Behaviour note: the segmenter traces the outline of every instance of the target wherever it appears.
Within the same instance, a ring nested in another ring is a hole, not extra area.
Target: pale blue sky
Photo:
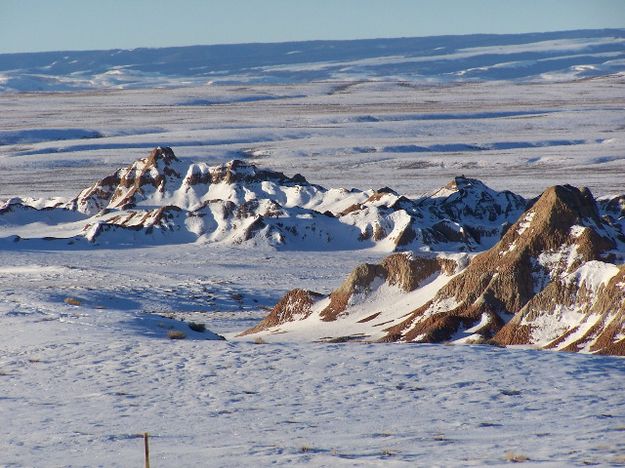
[[[204,0],[0,0],[0,52],[17,52],[175,46],[181,45],[254,42],[275,42],[318,39],[342,39],[421,36],[450,34],[538,32],[577,29],[625,28],[625,0]]]

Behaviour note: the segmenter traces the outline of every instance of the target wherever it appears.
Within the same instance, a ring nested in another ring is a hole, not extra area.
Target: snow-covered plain
[[[543,466],[623,464],[625,403],[621,386],[625,375],[621,360],[559,353],[516,351],[480,347],[296,344],[258,345],[243,342],[203,341],[168,341],[140,336],[131,329],[90,328],[86,325],[12,318],[4,326],[21,329],[3,344],[12,348],[2,361],[2,464],[6,466],[136,466],[142,464],[142,431],[151,432],[152,466],[263,466],[274,465],[351,466],[498,466],[513,458],[528,457],[531,463]]]
[[[625,463],[625,398],[622,391],[625,371],[623,359],[529,350],[468,346],[289,343],[254,344],[234,335],[258,322],[286,291],[295,286],[328,293],[359,263],[379,261],[384,253],[373,250],[290,252],[261,247],[188,244],[106,249],[50,250],[2,245],[0,260],[0,466],[133,466],[143,462],[141,432],[150,432],[153,466],[264,466],[269,464],[438,466],[503,464],[514,458],[548,466]],[[223,84],[207,84],[205,75],[186,81],[175,74],[139,75],[137,85],[118,86],[107,78],[120,75],[119,69],[104,68],[107,79],[77,87],[76,70],[56,68],[52,85],[65,76],[71,93],[37,93],[26,73],[7,73],[5,83],[20,83],[19,93],[7,90],[0,97],[0,197],[69,197],[161,144],[171,146],[182,160],[217,164],[237,157],[291,176],[297,173],[325,187],[391,188],[414,197],[438,189],[458,174],[479,178],[493,188],[534,196],[555,182],[589,186],[596,196],[625,192],[625,81],[621,33],[543,37],[519,36],[491,63],[493,39],[454,48],[444,63],[458,65],[452,81],[440,60],[430,67],[431,76],[417,76],[406,64],[430,63],[441,38],[421,58],[387,44],[377,56],[364,57],[362,52],[309,59],[313,45],[290,44],[277,59],[219,75]],[[575,56],[543,74],[540,60],[549,56]],[[194,320],[229,341],[213,340],[211,332],[193,332],[187,324]],[[532,66],[509,60],[511,54],[532,54]],[[186,340],[167,339],[171,330],[184,331]],[[44,231],[50,227],[33,225],[28,229]]]
[[[400,193],[414,196],[441,187],[458,174],[479,178],[491,187],[533,196],[557,182],[589,186],[595,195],[620,192],[624,163],[623,119],[625,96],[623,75],[616,75],[559,83],[493,82],[435,85],[382,81],[242,86],[210,86],[156,90],[122,90],[52,94],[0,94],[0,143],[0,169],[5,176],[0,185],[0,198],[14,196],[73,196],[88,184],[143,156],[154,146],[171,146],[178,157],[215,164],[242,157],[288,174],[300,173],[312,182],[329,187],[377,188],[388,185]],[[262,93],[284,98],[238,103],[240,96]],[[225,104],[188,105],[189,100],[210,98],[221,96]]]

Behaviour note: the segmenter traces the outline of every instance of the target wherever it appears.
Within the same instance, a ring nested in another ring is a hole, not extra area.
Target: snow
[[[53,140],[57,141],[64,140],[89,139],[94,138],[102,138],[102,134],[94,130],[75,128],[63,128],[59,129],[31,129],[16,131],[0,131],[0,145],[10,145],[43,142]]]
[[[475,325],[474,326],[467,329],[466,330],[467,333],[471,333],[479,331],[481,328],[489,324],[491,320],[490,316],[487,314],[482,314],[482,315],[479,322]]]
[[[576,239],[582,235],[586,229],[586,227],[584,226],[575,225],[571,227],[570,231],[570,235],[574,238]]]
[[[569,335],[567,337],[562,343],[558,345],[556,349],[564,349],[586,335],[602,318],[600,315],[592,314],[578,321],[577,325],[574,329],[575,331]],[[581,351],[590,352],[591,345],[594,344],[594,340],[588,340],[590,341],[578,347]]]
[[[3,416],[13,422],[0,428],[3,465],[141,465],[143,455],[141,433],[150,432],[152,465],[196,466],[210,461],[213,466],[288,465],[414,465],[418,464],[465,465],[503,464],[508,451],[527,455],[532,462],[549,464],[616,463],[623,449],[621,420],[625,401],[620,390],[624,374],[620,359],[481,347],[456,348],[438,345],[403,346],[383,345],[274,344],[260,345],[211,341],[165,341],[118,329],[85,327],[79,318],[63,322],[41,321],[31,317],[3,315],[6,324],[20,323],[20,334],[1,332],[4,353],[0,359]],[[575,385],[567,384],[575,376]]]
[[[435,301],[424,313],[422,317],[426,318],[439,313],[454,309],[460,305],[455,298],[451,297]]]
[[[441,273],[408,294],[378,281],[368,297],[356,296],[347,316],[331,325],[317,318],[329,299],[318,301],[308,319],[259,335],[267,344],[253,344],[257,336],[235,337],[258,323],[288,290],[299,287],[328,294],[361,262],[379,262],[392,247],[389,243],[355,249],[352,241],[341,237],[324,210],[340,213],[386,186],[430,208],[459,194],[459,189],[439,189],[461,174],[482,180],[495,190],[509,189],[532,198],[556,182],[589,186],[595,195],[622,193],[624,166],[622,30],[523,35],[234,46],[221,55],[192,56],[200,49],[44,53],[29,69],[20,54],[3,58],[0,81],[0,198],[16,211],[0,216],[0,428],[0,466],[137,466],[143,462],[142,432],[151,433],[152,466],[332,466],[501,465],[510,451],[547,466],[622,463],[625,409],[623,359],[470,345],[462,346],[315,343],[310,340],[362,334],[374,339],[431,298],[452,277]],[[59,208],[86,187],[147,154],[154,146],[173,146],[184,168],[178,190],[149,196],[126,211],[84,215]],[[280,222],[303,229],[311,237],[280,250],[271,242],[240,242],[218,200],[280,202]],[[287,187],[268,181],[237,190],[228,184],[190,187],[183,179],[236,158],[292,176],[297,173],[329,190]],[[195,216],[177,215],[149,233],[110,228],[96,246],[73,239],[88,224],[87,238],[119,215],[135,226],[144,214],[166,203],[199,211]],[[615,265],[591,261],[561,280],[584,283],[595,292],[615,274]],[[360,212],[343,217],[347,227],[372,226],[396,198],[389,193]],[[561,309],[543,326],[546,331],[580,319],[578,310]],[[395,236],[410,221],[406,210],[391,214],[382,226]],[[572,248],[540,257],[546,268],[574,261]],[[477,203],[485,214],[491,200],[457,199],[457,213]],[[517,211],[491,222],[470,214],[471,222],[493,229]],[[426,315],[457,307],[454,298],[434,303]],[[562,347],[596,322],[590,315]],[[488,318],[461,333],[466,342]],[[471,255],[456,253],[450,255],[465,268]],[[328,232],[336,237],[333,251],[321,240]],[[306,231],[318,217],[323,234]],[[191,331],[189,322],[206,324],[206,332]],[[357,324],[383,308],[391,313]],[[168,339],[171,330],[184,332],[186,339]],[[535,336],[541,343],[552,335]]]
[[[413,84],[473,80],[510,80],[517,79],[541,81],[582,79],[623,71],[625,34],[622,29],[506,35],[475,35],[343,41],[322,41],[269,44],[244,44],[174,48],[42,53],[38,54],[0,54],[0,92],[69,91],[96,89],[117,89],[172,88],[192,85],[210,87],[221,84],[247,84],[344,80],[355,86],[368,79],[384,80],[390,78]],[[240,91],[233,99],[217,96],[179,100],[184,105],[209,106],[235,102],[244,103],[281,98],[259,90],[255,92]],[[341,93],[344,89],[340,84],[334,92]],[[300,95],[295,89],[289,96]]]
[[[619,271],[619,269],[616,265],[599,261],[589,261],[584,264],[574,272],[565,278],[566,282],[574,281],[580,285],[584,284],[590,290],[594,292],[598,291],[599,287],[606,285]]]
[[[537,259],[538,263],[548,272],[550,277],[553,278],[559,274],[564,277],[567,275],[567,272],[571,267],[579,258],[577,251],[578,246],[575,244],[563,244],[558,249],[547,252],[542,252]]]
[[[2,128],[18,131],[47,124],[36,111],[43,104],[58,117],[57,127],[75,128],[75,121],[105,136],[95,139],[50,141],[0,147],[0,167],[13,175],[0,186],[1,199],[24,194],[20,188],[31,177],[34,169],[45,184],[33,184],[33,196],[73,196],[89,183],[146,154],[149,149],[165,143],[173,147],[177,155],[212,166],[241,156],[241,151],[251,148],[271,150],[273,154],[252,161],[288,174],[301,173],[308,179],[327,187],[381,187],[386,185],[403,194],[420,195],[442,187],[459,174],[478,178],[495,189],[510,188],[510,180],[516,180],[515,192],[533,197],[550,185],[566,182],[589,186],[595,195],[619,192],[623,175],[622,160],[603,160],[601,171],[597,170],[599,158],[621,154],[625,139],[620,138],[608,145],[596,142],[598,136],[618,137],[622,107],[618,105],[621,88],[618,77],[603,77],[589,88],[582,82],[559,83],[557,92],[545,85],[501,84],[484,83],[450,87],[436,86],[410,88],[388,83],[377,93],[370,82],[349,89],[349,93],[326,95],[327,84],[313,83],[300,86],[307,97],[249,103],[244,107],[233,104],[215,115],[195,106],[182,107],[170,114],[171,103],[187,96],[201,96],[209,91],[204,88],[163,89],[152,95],[146,90],[130,90],[101,94],[57,94],[12,98],[0,95],[0,105],[7,111],[0,116]],[[450,116],[466,113],[465,119],[414,120],[331,123],[337,119],[338,108],[350,118],[370,114],[378,118],[402,109],[404,115],[444,114]],[[353,151],[354,148],[383,148],[400,145],[448,149],[418,153]],[[494,113],[518,109],[537,114],[486,118],[472,117],[476,108],[488,108]],[[487,151],[475,151],[473,147],[485,148],[498,142],[525,142],[520,148],[497,146]],[[236,87],[210,88],[210,93],[236,94]],[[540,146],[536,142],[578,142],[579,144]],[[292,85],[263,86],[278,94]],[[81,101],[90,107],[89,114],[82,113]],[[125,128],[138,132],[114,136]],[[61,169],[65,174],[62,180],[53,175]],[[148,128],[161,131],[146,134],[139,131]],[[111,121],[111,112],[120,120]],[[231,116],[224,120],[222,112]]]
[[[581,323],[585,323],[589,326],[582,327],[586,332],[594,322],[585,320],[585,315],[577,306],[567,307],[556,305],[553,313],[548,313],[540,314],[539,317],[531,322],[531,342],[539,346],[544,346],[560,336],[568,330],[576,327]],[[577,333],[578,338],[584,335],[581,333]],[[528,323],[522,321],[522,325],[527,325]],[[559,348],[564,348],[562,344]],[[568,338],[567,342],[572,340]]]
[[[535,215],[535,211],[530,210],[525,216],[519,223],[517,231],[517,233],[519,236],[523,234],[531,224],[532,221]],[[511,250],[513,250],[512,247],[511,245]]]

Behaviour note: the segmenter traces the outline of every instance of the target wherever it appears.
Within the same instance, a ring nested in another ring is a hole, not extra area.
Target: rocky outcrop
[[[373,283],[378,280],[392,286],[396,286],[403,292],[411,292],[418,288],[434,274],[443,273],[451,276],[457,268],[457,263],[452,259],[434,256],[430,257],[401,254],[395,254],[386,258],[379,264],[361,264],[355,268],[341,286],[330,294],[330,302],[320,313],[321,319],[325,321],[334,321],[346,310],[354,295],[370,293],[374,287]]]
[[[233,160],[225,164],[211,168],[206,172],[207,176],[198,180],[197,183],[206,183],[217,184],[221,183],[230,184],[238,183],[273,182],[285,186],[310,185],[306,179],[300,174],[289,177],[280,172],[259,169],[255,166],[240,160]],[[190,184],[194,184],[189,180]]]
[[[567,350],[576,351],[584,347],[588,347],[590,351],[604,354],[625,356],[625,266],[621,266],[604,288],[590,311],[589,316],[597,317],[591,327],[569,344]]]
[[[294,289],[286,294],[273,308],[265,319],[262,320],[258,325],[243,332],[240,336],[257,333],[264,330],[286,323],[305,319],[311,315],[313,304],[323,297],[322,295],[314,292],[301,289]]]
[[[524,198],[509,191],[499,192],[491,189],[476,179],[470,179],[462,176],[456,178],[445,187],[430,195],[417,200],[411,200],[394,192],[386,187],[374,192],[364,201],[350,205],[338,214],[342,221],[361,227],[361,239],[373,239],[387,246],[389,250],[417,250],[425,246],[434,250],[480,251],[493,245],[527,207],[528,203]]]
[[[138,202],[146,199],[151,196],[157,198],[162,198],[166,191],[175,189],[174,185],[181,177],[182,164],[170,147],[156,147],[147,157],[143,158],[99,181],[81,192],[71,203],[79,211],[91,215],[95,214],[105,208],[115,208],[122,209],[134,206]]]
[[[587,263],[572,274],[557,278],[531,300],[527,304],[514,318],[495,335],[492,342],[503,345],[530,344],[550,349],[578,352],[581,351],[605,354],[625,355],[625,271],[623,266],[619,267],[608,263],[596,261]]]
[[[490,249],[474,256],[468,265],[439,256],[428,257],[394,254],[379,264],[364,264],[357,267],[339,287],[313,309],[321,322],[337,323],[337,329],[345,328],[346,321],[362,325],[350,328],[351,332],[379,341],[481,343],[504,345],[527,345],[550,349],[613,354],[622,354],[625,346],[625,270],[614,263],[622,258],[622,237],[616,225],[602,216],[590,191],[565,185],[548,188],[507,230],[498,243]],[[406,302],[414,301],[416,307],[403,314],[388,313],[398,302],[396,297],[391,300],[380,300],[382,288],[395,285]],[[413,294],[426,286],[433,287],[432,279],[446,275],[428,300]],[[381,338],[371,331],[371,323],[385,324]]]
[[[13,225],[23,225],[33,223],[40,223],[50,225],[54,225],[85,220],[87,216],[68,207],[61,201],[51,200],[28,200],[15,197],[8,200],[0,204],[0,226]]]
[[[127,210],[120,212],[112,212],[107,218],[86,224],[81,233],[91,243],[102,243],[106,244],[117,243],[124,245],[131,244],[135,245],[177,243],[191,242],[197,238],[187,227],[185,223],[186,213],[178,207],[172,206],[167,206],[149,210]]]
[[[508,227],[518,219],[521,213],[528,208],[528,202],[522,197],[507,190],[500,192],[493,190],[480,181],[476,179],[460,176],[455,178],[446,186],[421,200],[417,204],[419,208],[427,210],[435,218],[451,221],[464,227],[465,235],[471,236],[476,242],[489,247],[499,240]]]
[[[279,332],[281,324],[302,322],[305,328],[307,320],[314,324],[328,324],[321,327],[323,332],[333,336],[332,327],[335,323],[343,329],[351,327],[358,331],[359,338],[370,338],[377,335],[382,336],[384,332],[383,325],[397,321],[407,311],[405,303],[400,306],[393,303],[393,298],[398,298],[401,302],[406,294],[422,294],[426,299],[428,292],[421,292],[437,281],[442,284],[466,265],[466,256],[458,254],[455,258],[436,255],[397,253],[386,258],[379,264],[362,264],[356,267],[340,287],[326,297],[296,288],[285,295],[261,324],[243,333],[252,334],[268,331],[272,333]],[[317,336],[318,340],[329,337]],[[369,309],[372,313],[362,312]]]
[[[472,341],[483,341],[492,338],[506,324],[510,317],[517,313],[555,278],[571,273],[587,262],[601,259],[615,246],[614,233],[600,219],[594,199],[587,189],[580,190],[570,186],[556,186],[546,190],[536,203],[513,225],[493,248],[475,257],[467,269],[443,287],[432,301],[416,310],[402,323],[388,330],[387,340],[435,342],[466,338]],[[479,329],[474,327],[481,323]]]
[[[132,237],[132,244],[141,245],[141,233],[147,234],[146,242],[214,242],[264,244],[283,249],[328,250],[368,248],[374,246],[386,251],[482,251],[494,242],[527,204],[523,198],[508,192],[496,192],[475,179],[457,177],[448,186],[425,198],[411,200],[386,187],[368,191],[324,188],[310,183],[301,175],[289,176],[237,160],[214,166],[203,163],[187,163],[179,159],[170,147],[156,147],[150,154],[86,188],[69,202],[55,202],[55,207],[89,218],[72,236],[84,237],[94,245],[101,241],[126,243],[124,233]],[[171,222],[162,222],[159,213],[172,213],[178,209]]]

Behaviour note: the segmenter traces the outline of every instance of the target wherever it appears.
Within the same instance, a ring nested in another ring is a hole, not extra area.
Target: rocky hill
[[[287,294],[261,323],[244,333],[309,340],[350,340],[416,342],[489,343],[597,353],[623,354],[625,341],[625,298],[623,261],[625,250],[623,195],[595,200],[589,190],[565,185],[551,187],[535,200],[527,200],[509,191],[495,191],[478,180],[460,176],[431,194],[413,200],[385,187],[376,190],[330,189],[311,183],[299,174],[290,176],[236,160],[215,166],[178,159],[171,148],[157,147],[149,155],[92,184],[70,200],[53,199],[41,200],[14,198],[0,204],[0,240],[6,248],[120,248],[183,243],[209,243],[278,249],[318,251],[364,249],[394,253],[378,264],[359,265],[338,288],[327,296],[297,288]]]
[[[493,247],[470,258],[455,256],[418,257],[394,254],[378,265],[361,265],[353,271],[344,283],[327,297],[299,290],[287,294],[276,306],[265,320],[246,333],[289,333],[311,339],[422,342],[485,343],[625,355],[625,291],[623,277],[623,235],[618,222],[605,212],[615,203],[597,204],[590,191],[565,185],[548,188],[519,218]]]
[[[75,222],[82,218],[84,223],[46,231],[48,240],[86,241],[93,245],[134,245],[197,242],[213,242],[233,244],[267,245],[282,249],[324,250],[355,249],[375,247],[385,251],[412,250],[453,251],[479,251],[493,244],[526,207],[526,200],[510,192],[496,192],[475,179],[458,177],[446,187],[427,197],[411,200],[386,187],[377,190],[329,189],[310,183],[298,173],[291,177],[236,160],[217,166],[180,161],[169,147],[159,147],[143,158],[94,183],[68,202],[12,200],[0,208],[0,226],[29,224],[25,219],[7,216],[9,210],[31,210],[30,221],[50,209],[74,213]]]

